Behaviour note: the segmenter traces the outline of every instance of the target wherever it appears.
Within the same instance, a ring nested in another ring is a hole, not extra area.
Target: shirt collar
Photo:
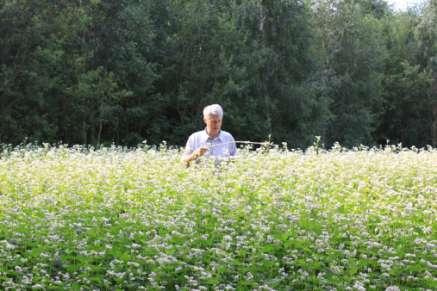
[[[203,142],[207,142],[210,138],[208,134],[207,133],[206,127],[202,132],[203,132],[202,136],[202,140]],[[222,140],[222,131],[220,130],[219,134],[214,138],[211,140],[216,140],[221,142]]]

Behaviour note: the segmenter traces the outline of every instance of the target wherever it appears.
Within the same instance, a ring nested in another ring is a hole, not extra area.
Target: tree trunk
[[[433,101],[431,105],[432,114],[431,135],[431,142],[433,147],[437,147],[437,57],[435,57],[431,59],[432,65],[432,69],[433,73],[432,74],[433,78],[431,88],[431,97]]]
[[[87,143],[87,126],[85,121],[83,121],[82,124],[82,141],[85,146]]]
[[[437,147],[437,102],[434,102],[432,105],[432,118],[431,133],[432,145],[433,147]]]
[[[103,127],[103,123],[102,119],[99,119],[99,127],[97,137],[97,146],[100,146],[101,140],[101,136]]]

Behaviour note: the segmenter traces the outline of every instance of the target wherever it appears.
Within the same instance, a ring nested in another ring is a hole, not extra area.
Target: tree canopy
[[[330,145],[337,141],[345,145],[392,143],[421,146],[432,143],[433,121],[432,108],[437,106],[437,5],[435,0],[405,12],[395,12],[382,0],[163,0],[159,1],[123,0],[58,1],[0,0],[0,142],[16,144],[26,141],[75,144],[115,144],[135,145],[144,140],[153,143],[167,142],[182,145],[191,132],[202,128],[201,110],[209,103],[220,103],[225,109],[224,127],[239,139],[265,140],[270,134],[276,142],[285,142],[294,147],[303,147],[312,143],[314,136],[321,136],[324,143]]]

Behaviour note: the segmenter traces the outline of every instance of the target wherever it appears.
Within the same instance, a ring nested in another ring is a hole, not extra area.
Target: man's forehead
[[[208,114],[205,118],[209,120],[214,120],[212,119],[217,120],[221,120],[220,116],[218,115],[212,114]]]

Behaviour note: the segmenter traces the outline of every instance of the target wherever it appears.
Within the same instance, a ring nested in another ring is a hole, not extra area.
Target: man
[[[188,167],[191,162],[203,156],[207,156],[217,158],[223,158],[236,155],[236,144],[233,136],[229,133],[221,129],[223,116],[223,110],[221,106],[217,104],[213,104],[205,107],[203,111],[203,120],[206,126],[204,130],[193,133],[188,139],[182,160]]]

